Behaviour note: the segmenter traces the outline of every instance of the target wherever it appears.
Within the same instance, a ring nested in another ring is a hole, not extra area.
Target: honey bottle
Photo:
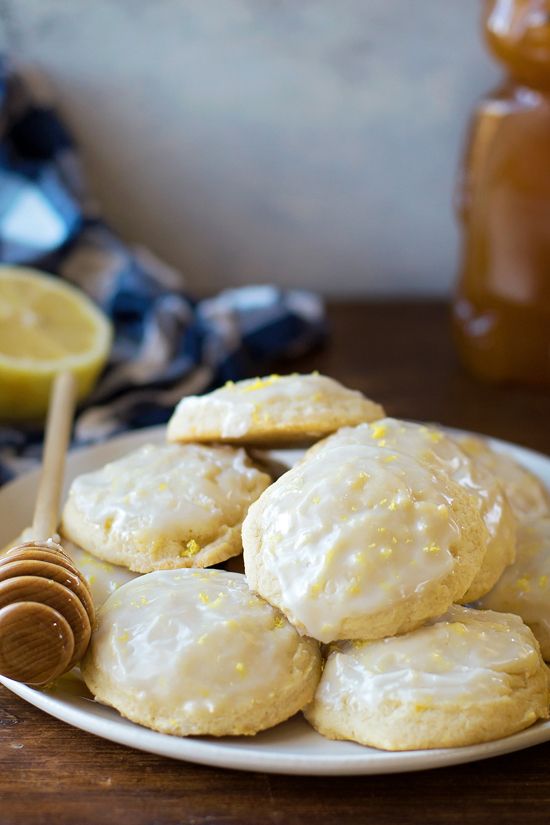
[[[518,382],[550,385],[550,0],[485,0],[483,22],[486,39],[493,54],[505,67],[506,75],[499,87],[481,100],[474,114],[459,183],[457,210],[463,233],[462,261],[453,306],[454,331],[461,359],[471,372],[484,379],[499,382]]]

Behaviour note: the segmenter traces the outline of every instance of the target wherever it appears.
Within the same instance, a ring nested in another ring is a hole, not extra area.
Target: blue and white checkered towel
[[[255,286],[226,290],[214,298],[195,301],[182,288],[182,276],[142,249],[129,249],[101,219],[97,209],[86,189],[83,173],[72,138],[55,112],[41,78],[15,73],[0,61],[0,259],[3,263],[22,264],[39,267],[75,283],[100,305],[113,322],[115,330],[114,348],[104,375],[76,418],[75,443],[92,443],[125,430],[166,422],[176,402],[185,394],[202,392],[228,379],[238,379],[264,371],[274,359],[302,354],[321,340],[325,332],[323,306],[317,295],[299,290],[285,291],[272,286]],[[37,463],[41,452],[42,433],[38,430],[0,427],[0,484]]]

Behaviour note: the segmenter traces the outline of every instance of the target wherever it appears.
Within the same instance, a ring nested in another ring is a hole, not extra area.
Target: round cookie
[[[479,606],[499,611],[515,613],[520,616],[531,629],[540,644],[542,655],[546,660],[550,660],[550,516],[531,523],[522,525],[518,533],[517,557],[515,564],[508,568],[492,590],[479,602]]]
[[[483,439],[470,436],[459,436],[453,436],[463,451],[482,465],[499,480],[503,487],[516,517],[519,522],[532,521],[550,514],[550,492],[543,484],[539,478],[510,456],[492,449]]]
[[[352,428],[344,428],[310,448],[304,460],[322,449],[336,448],[349,444],[362,444],[404,453],[444,471],[455,481],[467,489],[476,499],[479,511],[488,532],[487,548],[480,568],[473,581],[461,600],[466,603],[477,600],[491,589],[499,579],[506,567],[514,561],[516,544],[516,520],[510,505],[498,480],[479,463],[466,455],[454,441],[438,428],[390,418],[386,418],[371,424],[362,424]]]
[[[243,450],[225,446],[165,445],[145,446],[95,471],[73,480],[62,516],[61,531],[63,535],[97,557],[142,573],[160,569],[211,566],[241,552],[241,524],[249,506],[270,483],[270,477],[254,468]]]
[[[169,441],[184,442],[214,441],[232,443],[272,445],[311,441],[326,436],[341,427],[374,420],[384,415],[383,408],[365,397],[359,392],[348,389],[332,379],[317,373],[306,375],[295,374],[281,376],[277,375],[228,383],[224,386],[206,395],[185,397],[178,405],[168,425],[167,437]]]
[[[406,455],[359,445],[323,450],[293,468],[267,489],[251,507],[243,525],[244,568],[251,589],[279,608],[300,631],[323,642],[339,639],[372,639],[405,632],[442,613],[467,590],[480,566],[486,546],[487,533],[472,497],[443,473]]]
[[[406,635],[373,642],[343,642],[335,644],[330,652],[313,702],[304,709],[305,716],[316,730],[330,739],[345,739],[382,749],[395,751],[472,745],[503,737],[525,728],[548,715],[550,673],[541,658],[537,643],[531,632],[517,616],[456,606],[443,617]]]
[[[311,701],[321,673],[321,658],[318,644],[311,639],[301,637],[279,612],[249,591],[243,575],[217,570],[172,570],[152,573],[127,584],[107,600],[100,611],[90,647],[81,666],[83,677],[89,689],[99,701],[112,706],[129,719],[163,733],[182,735],[250,735],[284,721]]]

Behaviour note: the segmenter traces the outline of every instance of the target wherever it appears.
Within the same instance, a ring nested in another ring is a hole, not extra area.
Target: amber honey
[[[456,339],[462,360],[472,372],[488,380],[550,384],[550,0],[493,0],[484,4],[484,26],[488,45],[508,70],[501,86],[481,100],[474,114],[460,178],[457,206],[463,232],[462,258],[453,311]]]

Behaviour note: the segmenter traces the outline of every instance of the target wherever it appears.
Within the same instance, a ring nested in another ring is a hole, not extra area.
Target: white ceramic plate
[[[463,763],[518,750],[550,740],[550,722],[540,722],[525,731],[497,741],[469,747],[398,753],[385,752],[346,742],[332,742],[321,737],[299,716],[254,737],[200,738],[178,738],[154,732],[124,719],[114,710],[93,701],[76,670],[56,683],[55,689],[37,690],[1,677],[0,681],[13,692],[47,713],[76,727],[118,743],[172,758],[228,768],[277,773],[313,775],[342,775],[402,772]],[[5,546],[30,523],[39,473],[33,472],[0,489],[0,547]],[[80,473],[92,470],[147,442],[163,440],[163,428],[155,428],[120,437],[102,445],[75,452],[69,456],[66,483]],[[550,458],[503,442],[493,442],[494,446],[510,453],[550,485]],[[274,456],[279,460],[291,462],[296,453],[278,451]],[[102,575],[100,567],[95,575]]]

